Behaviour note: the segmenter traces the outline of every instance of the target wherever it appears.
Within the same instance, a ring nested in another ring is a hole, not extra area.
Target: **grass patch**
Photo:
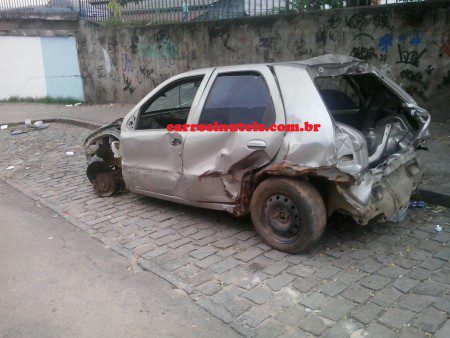
[[[0,100],[0,103],[31,103],[52,104],[74,104],[78,102],[83,102],[79,100],[73,98],[55,97],[57,98],[49,97],[37,98],[27,97],[21,98],[23,97],[11,97],[8,99],[4,100]]]
[[[107,19],[100,22],[100,26],[107,28],[116,27],[139,27],[144,26],[157,25],[171,23],[176,23],[178,22],[174,22],[162,20],[151,21],[145,20],[135,20],[137,21],[131,20],[127,21],[127,20],[123,21],[119,19],[112,18],[108,19]]]

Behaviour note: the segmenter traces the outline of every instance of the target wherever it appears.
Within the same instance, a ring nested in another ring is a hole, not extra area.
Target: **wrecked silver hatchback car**
[[[425,148],[423,142],[428,137],[429,113],[418,106],[408,94],[388,77],[369,64],[355,58],[338,55],[325,55],[304,61],[219,67],[186,72],[169,79],[153,90],[125,117],[96,131],[86,139],[85,146],[88,162],[87,174],[99,196],[109,196],[122,186],[132,192],[199,207],[227,211],[239,217],[250,213],[256,231],[268,245],[285,252],[299,252],[311,246],[322,236],[328,216],[335,212],[350,215],[357,223],[364,224],[376,217],[382,220],[404,212],[412,193],[421,181],[422,171],[415,151]],[[192,132],[188,130],[168,131],[166,127],[173,124],[230,123],[255,123],[262,124],[303,124],[307,122],[320,125],[318,132],[255,131],[221,132]]]

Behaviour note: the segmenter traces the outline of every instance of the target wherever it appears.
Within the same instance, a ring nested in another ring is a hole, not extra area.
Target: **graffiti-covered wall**
[[[449,0],[425,2],[305,13],[217,21],[125,28],[105,27],[82,21],[79,34],[79,52],[86,99],[98,102],[137,102],[160,82],[175,74],[192,69],[221,65],[296,60],[308,58],[326,53],[338,53],[350,55],[369,61],[390,74],[425,107],[442,112],[447,110],[450,76],[450,53]]]

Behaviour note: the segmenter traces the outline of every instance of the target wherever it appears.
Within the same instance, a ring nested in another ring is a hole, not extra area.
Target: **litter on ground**
[[[42,130],[47,128],[50,124],[48,123],[43,123],[43,121],[37,121],[33,124],[35,125],[31,125],[30,128],[32,128],[36,130]]]
[[[11,135],[18,135],[23,134],[28,132],[24,130],[13,130],[15,131],[11,131]]]
[[[410,201],[409,204],[409,208],[425,208],[426,204],[424,201],[417,201],[413,200],[415,201]]]

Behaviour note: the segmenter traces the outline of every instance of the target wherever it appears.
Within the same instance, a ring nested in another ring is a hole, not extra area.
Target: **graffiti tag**
[[[427,50],[426,48],[419,53],[418,51],[412,51],[402,50],[402,49],[399,43],[398,45],[399,59],[396,63],[410,64],[416,67],[420,66],[419,65],[420,59]]]

